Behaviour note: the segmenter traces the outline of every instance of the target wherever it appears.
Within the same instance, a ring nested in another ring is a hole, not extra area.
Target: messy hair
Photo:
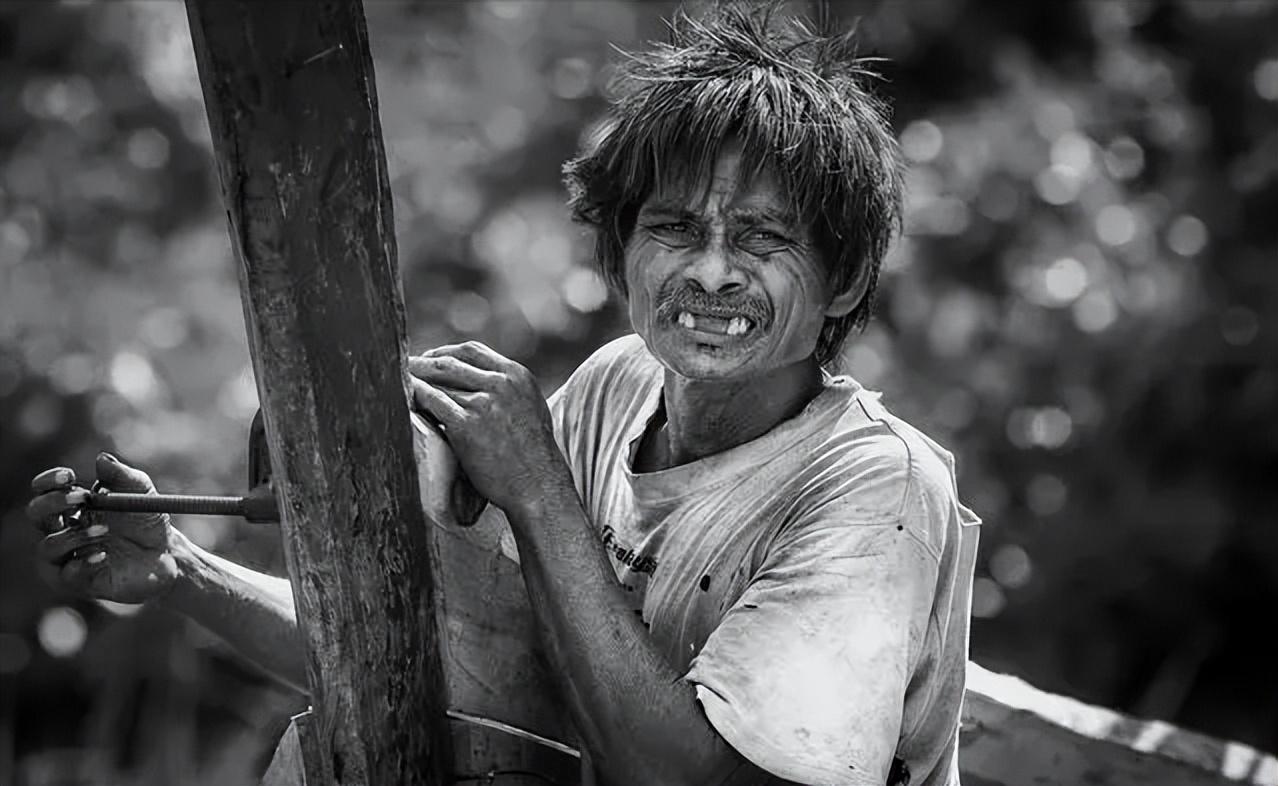
[[[741,143],[740,171],[747,178],[767,169],[780,181],[795,215],[805,223],[835,293],[845,291],[865,268],[869,278],[865,297],[847,316],[825,319],[815,357],[824,366],[833,363],[851,330],[863,327],[870,314],[881,262],[901,221],[902,171],[899,149],[888,122],[886,107],[865,85],[875,75],[857,54],[852,33],[834,33],[828,20],[817,27],[805,19],[780,13],[783,1],[762,2],[718,2],[696,17],[680,9],[669,23],[670,39],[645,52],[625,53],[610,91],[615,95],[608,113],[579,155],[563,167],[573,219],[594,228],[597,263],[608,285],[625,297],[624,253],[641,206],[664,177],[679,176],[704,184],[723,150],[735,140]]]

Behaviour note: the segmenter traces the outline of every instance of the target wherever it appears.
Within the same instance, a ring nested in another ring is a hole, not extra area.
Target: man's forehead
[[[706,212],[758,213],[776,220],[793,223],[795,218],[784,189],[770,170],[764,168],[744,176],[739,167],[739,157],[724,155],[717,163],[713,171],[699,177],[695,173],[681,172],[668,173],[659,179],[652,193],[643,205],[643,212],[688,213],[698,214]]]

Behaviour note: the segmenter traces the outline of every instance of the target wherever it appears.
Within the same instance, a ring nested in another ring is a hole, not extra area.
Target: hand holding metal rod
[[[92,510],[132,513],[158,513],[239,516],[251,522],[262,523],[278,523],[280,519],[278,504],[270,483],[271,472],[263,416],[259,409],[251,423],[249,439],[249,492],[247,496],[233,496],[125,493],[93,490],[83,504],[85,508]]]
[[[263,484],[253,488],[247,496],[226,496],[124,493],[97,491],[91,492],[84,504],[85,508],[92,510],[133,513],[159,513],[239,516],[249,521],[260,523],[274,523],[279,521],[278,503],[269,484]]]

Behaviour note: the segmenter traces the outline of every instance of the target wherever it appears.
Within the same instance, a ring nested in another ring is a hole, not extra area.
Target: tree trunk
[[[452,758],[445,719],[431,572],[414,460],[408,402],[403,298],[397,271],[392,210],[367,33],[360,0],[253,2],[246,0],[187,0],[187,9],[239,274],[248,334],[270,448],[273,480],[280,502],[286,558],[306,646],[313,715],[303,730],[307,784],[442,784]]]

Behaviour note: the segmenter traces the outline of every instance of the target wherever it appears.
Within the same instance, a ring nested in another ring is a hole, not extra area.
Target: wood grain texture
[[[187,9],[240,280],[245,316],[281,512],[287,564],[307,647],[314,714],[302,734],[312,734],[319,761],[307,760],[308,785],[444,783],[451,737],[443,716],[442,680],[424,516],[419,500],[408,408],[404,311],[372,63],[361,1],[255,2],[244,0],[187,0]]]
[[[970,661],[960,740],[960,763],[964,785],[1039,786],[1235,786],[1239,784],[1278,786],[1278,759],[1238,743],[1216,739],[1157,721],[1144,720],[1038,689],[1015,677],[993,673]]]

